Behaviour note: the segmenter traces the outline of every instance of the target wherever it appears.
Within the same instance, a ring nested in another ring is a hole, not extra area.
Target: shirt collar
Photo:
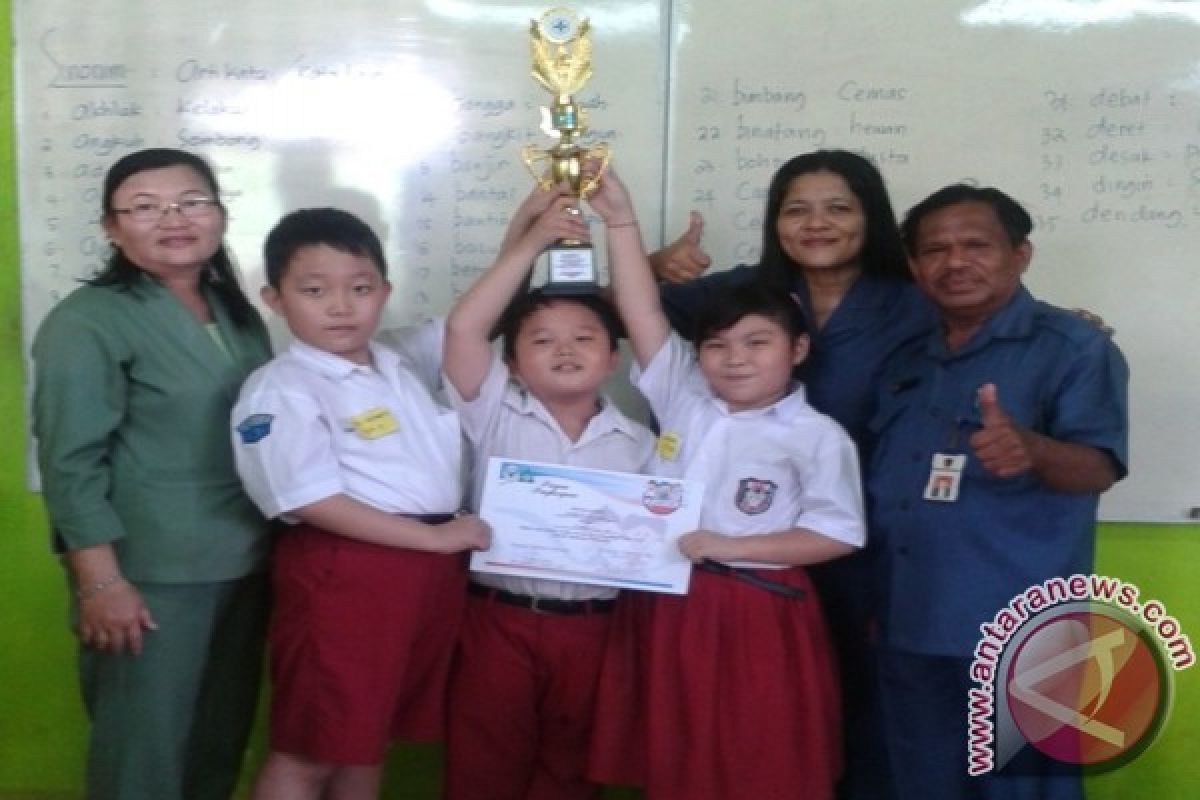
[[[368,343],[373,365],[360,365],[340,356],[322,350],[295,338],[288,346],[288,354],[300,363],[324,376],[337,380],[344,380],[357,373],[388,373],[398,364],[399,358],[395,353],[373,341]]]
[[[616,431],[633,438],[637,438],[640,426],[620,411],[607,395],[599,395],[598,400],[600,407],[598,412],[589,422],[585,435],[594,429],[597,434],[610,431]]]
[[[863,273],[856,279],[838,305],[838,309],[869,310],[889,307],[894,304],[897,293],[912,284],[902,279]],[[793,291],[801,298],[806,310],[811,305],[807,285],[802,275],[797,274],[793,284]]]
[[[597,394],[598,411],[589,420],[579,443],[611,431],[616,431],[633,438],[637,437],[638,425],[621,412],[606,395]],[[557,429],[561,429],[554,417],[539,399],[534,396],[510,376],[513,389],[504,400],[515,411],[521,414],[535,417]]]
[[[726,402],[717,396],[705,384],[704,391],[712,405],[716,407],[723,416],[736,417],[744,419],[760,416],[774,416],[786,421],[795,419],[808,409],[805,387],[800,382],[793,382],[788,393],[782,398],[771,405],[763,408],[738,411],[730,411]]]
[[[1028,290],[1021,284],[1011,299],[981,326],[964,346],[953,352],[947,350],[943,331],[941,325],[936,328],[930,340],[929,352],[938,358],[949,359],[964,356],[983,348],[993,339],[1016,339],[1028,337],[1033,332],[1038,303]]]

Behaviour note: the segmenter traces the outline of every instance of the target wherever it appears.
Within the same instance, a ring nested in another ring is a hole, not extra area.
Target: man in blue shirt
[[[901,349],[888,363],[871,427],[875,442],[868,480],[873,528],[884,553],[881,666],[888,745],[901,798],[1083,798],[1078,769],[1056,763],[1027,747],[1018,768],[973,779],[967,775],[967,720],[971,657],[983,624],[1025,588],[1053,577],[1091,573],[1097,497],[1127,472],[1127,368],[1119,350],[1100,329],[1076,315],[1035,300],[1020,280],[1032,257],[1031,218],[1020,205],[996,189],[954,185],[938,191],[912,209],[902,225],[916,283],[938,309],[941,323],[932,334]]]

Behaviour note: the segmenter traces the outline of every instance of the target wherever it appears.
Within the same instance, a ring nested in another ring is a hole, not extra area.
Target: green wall
[[[48,532],[39,497],[25,489],[24,443],[28,425],[24,407],[24,368],[21,353],[20,311],[11,55],[0,60],[0,261],[8,267],[0,269],[0,441],[10,442],[0,453],[0,534],[5,538],[0,561],[0,798],[55,800],[79,797],[85,729],[73,673],[73,644],[67,628],[63,577],[48,549]],[[1144,597],[1158,597],[1200,648],[1200,593],[1195,590],[1194,568],[1200,563],[1200,527],[1190,526],[1103,525],[1099,535],[1098,571],[1139,585]],[[1089,780],[1089,798],[1111,800],[1200,797],[1200,764],[1195,743],[1200,739],[1200,667],[1176,675],[1176,702],[1164,734],[1146,754],[1126,767]],[[436,748],[406,748],[390,761],[387,796],[393,798],[433,798]],[[6,42],[11,39],[10,0],[0,0],[0,32]],[[251,764],[261,756],[261,730],[248,760]]]

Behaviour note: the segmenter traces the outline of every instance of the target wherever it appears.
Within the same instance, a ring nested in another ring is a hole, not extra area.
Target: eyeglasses
[[[194,219],[208,217],[219,204],[218,200],[206,197],[191,197],[170,203],[149,200],[136,202],[128,208],[115,208],[111,210],[115,213],[128,214],[133,222],[148,224],[156,223],[172,209],[176,210],[183,218]]]

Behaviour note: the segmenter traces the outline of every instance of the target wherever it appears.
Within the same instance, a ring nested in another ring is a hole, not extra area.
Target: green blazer
[[[207,298],[228,355],[170,291],[146,275],[131,288],[82,286],[57,305],[43,322],[33,344],[35,383],[33,412],[45,505],[59,546],[70,550],[111,542],[127,579],[171,583],[223,581],[238,578],[264,567],[268,543],[266,523],[243,492],[233,463],[229,415],[244,377],[271,357],[269,341],[260,319],[247,329],[236,328],[214,294]]]

